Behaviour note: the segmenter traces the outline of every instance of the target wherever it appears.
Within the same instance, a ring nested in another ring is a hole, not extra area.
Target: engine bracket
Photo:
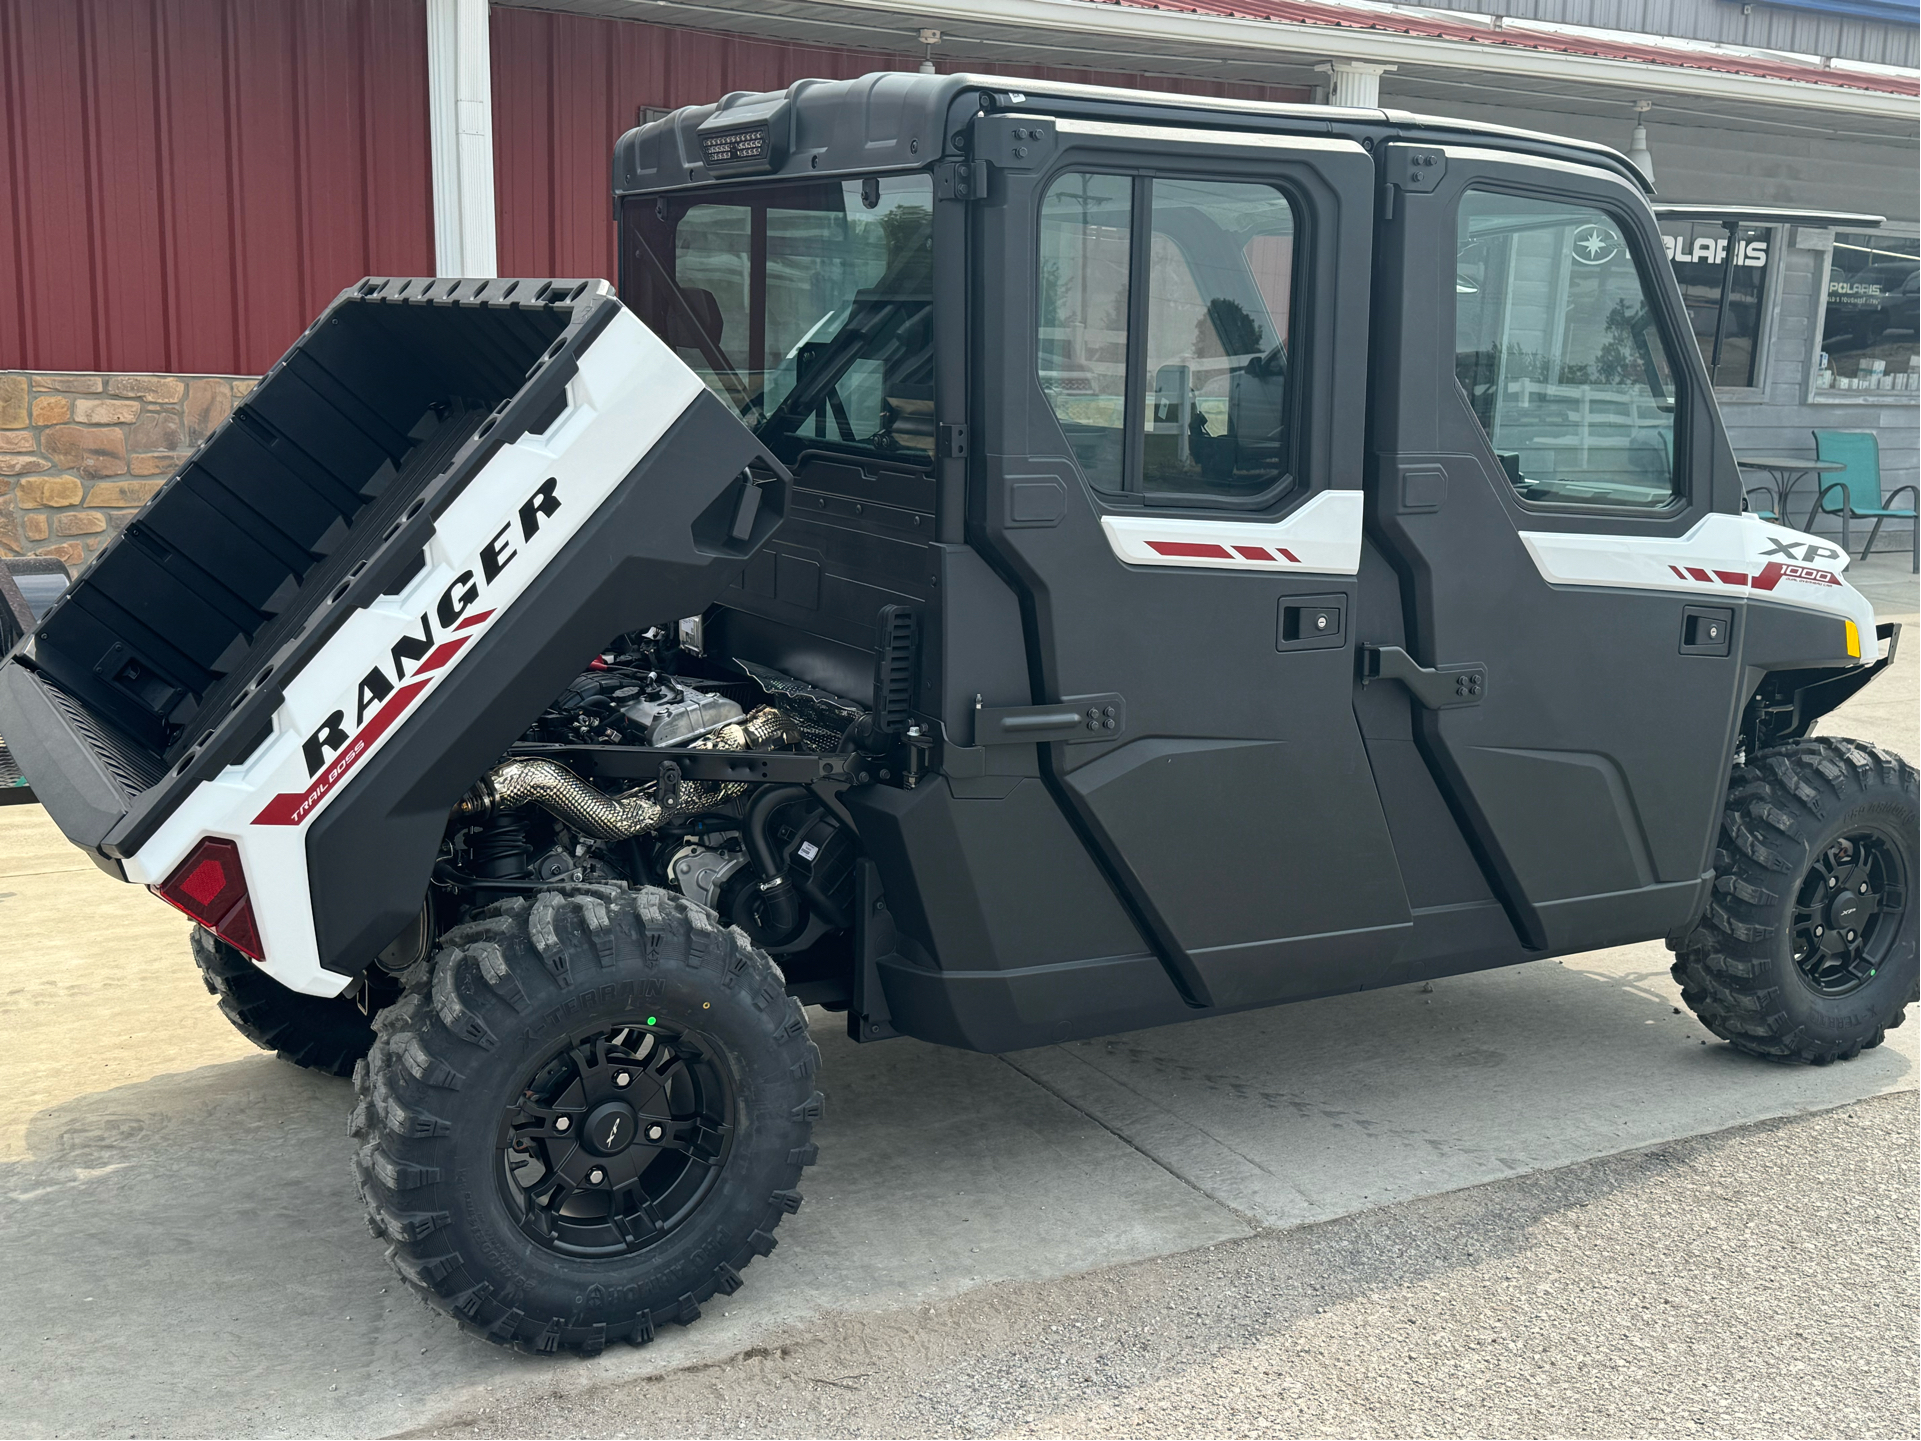
[[[605,779],[643,781],[658,778],[665,767],[674,767],[682,781],[802,784],[824,780],[854,781],[859,771],[862,758],[853,753],[817,754],[747,751],[727,751],[609,745],[573,745],[521,741],[509,753],[518,757],[545,757],[565,764],[580,774]]]

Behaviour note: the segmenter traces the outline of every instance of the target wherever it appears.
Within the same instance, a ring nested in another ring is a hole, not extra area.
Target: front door
[[[1388,177],[1411,177],[1380,227],[1370,499],[1372,524],[1403,579],[1411,660],[1424,668],[1480,667],[1472,696],[1433,689],[1414,704],[1420,748],[1528,948],[1556,951],[1659,935],[1696,915],[1735,729],[1742,607],[1692,585],[1714,528],[1738,508],[1734,466],[1647,205],[1624,177],[1464,147],[1395,145],[1383,157]]]
[[[995,157],[991,192],[976,206],[974,376],[976,451],[969,538],[1018,592],[1024,612],[1029,694],[982,697],[986,708],[1061,703],[1084,718],[1084,737],[1039,746],[1048,788],[1191,1003],[1232,1007],[1347,988],[1378,974],[1410,929],[1407,902],[1351,705],[1356,585],[1362,546],[1362,434],[1373,160],[1354,140],[1207,133],[999,114],[976,122],[973,154]]]

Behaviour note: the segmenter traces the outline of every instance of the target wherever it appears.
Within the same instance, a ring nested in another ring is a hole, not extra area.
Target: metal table
[[[1761,455],[1737,455],[1737,461],[1740,469],[1767,471],[1770,476],[1769,486],[1776,496],[1775,518],[1785,524],[1789,523],[1788,500],[1792,490],[1808,474],[1819,476],[1847,469],[1845,463],[1810,458]]]

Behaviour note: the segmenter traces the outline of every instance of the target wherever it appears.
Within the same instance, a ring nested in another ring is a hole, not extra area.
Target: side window
[[[1102,490],[1141,493],[1167,504],[1249,499],[1272,492],[1289,473],[1287,332],[1292,308],[1296,226],[1293,208],[1282,192],[1266,184],[1069,173],[1051,183],[1041,206],[1037,363],[1041,386],[1085,476]]]
[[[1128,176],[1070,173],[1056,179],[1043,197],[1040,232],[1040,282],[1037,360],[1041,384],[1083,472],[1099,487],[1119,490],[1123,484],[1132,199],[1133,182]]]
[[[1512,486],[1525,501],[1544,504],[1659,509],[1677,496],[1674,380],[1670,357],[1626,238],[1605,212],[1580,205],[1468,190],[1460,202],[1455,287],[1456,375]]]
[[[1152,228],[1148,260],[1141,489],[1151,493],[1257,495],[1275,487],[1285,472],[1287,362],[1286,328],[1292,277],[1293,213],[1285,197],[1267,185],[1162,179],[1151,182]]]

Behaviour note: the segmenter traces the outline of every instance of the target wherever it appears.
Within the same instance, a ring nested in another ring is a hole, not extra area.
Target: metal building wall
[[[1860,4],[1742,4],[1732,0],[1429,0],[1435,8],[1495,16],[1701,40],[1720,44],[1838,58],[1885,65],[1913,67],[1921,56],[1921,38],[1915,29],[1915,7],[1895,0]]]
[[[0,369],[256,373],[270,365],[339,288],[368,273],[432,274],[433,254],[423,0],[0,0],[0,190],[11,202],[0,224]]]
[[[607,176],[613,144],[634,123],[639,107],[669,108],[711,101],[731,91],[775,90],[803,77],[847,78],[877,70],[916,70],[921,56],[746,39],[739,36],[498,5],[492,12],[493,118],[500,274],[615,277],[616,263]],[[1055,68],[1007,67],[1012,75],[1280,101],[1305,101],[1309,93],[1299,89]]]

